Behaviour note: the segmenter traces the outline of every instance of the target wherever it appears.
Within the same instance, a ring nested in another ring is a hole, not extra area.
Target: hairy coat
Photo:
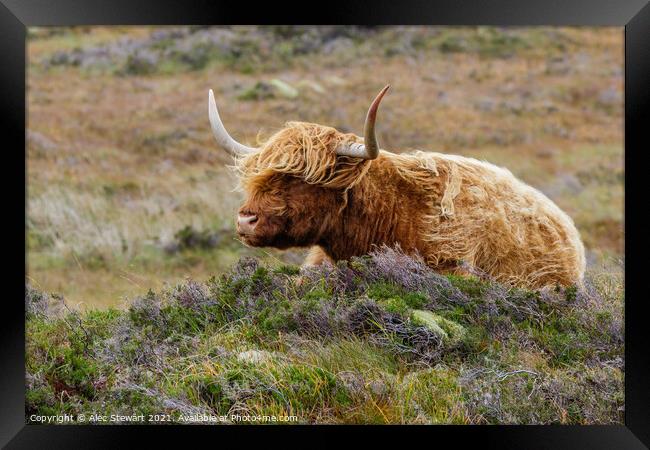
[[[334,150],[343,143],[363,142],[362,138],[321,125],[290,121],[286,126],[261,145],[257,153],[238,158],[234,167],[239,171],[241,186],[249,196],[239,213],[258,215],[260,219],[254,235],[241,236],[248,245],[286,248],[294,246],[313,247],[307,263],[318,263],[325,259],[340,260],[367,253],[379,245],[398,245],[408,253],[419,253],[432,268],[445,272],[461,272],[471,267],[499,281],[527,287],[581,284],[585,268],[584,248],[572,220],[542,193],[518,180],[507,170],[472,158],[420,151],[409,154],[395,154],[381,150],[377,159],[369,160],[337,155]]]

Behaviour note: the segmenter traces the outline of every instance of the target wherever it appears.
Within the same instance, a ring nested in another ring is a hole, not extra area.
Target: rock
[[[338,377],[341,382],[346,389],[351,392],[362,392],[364,388],[364,380],[362,375],[354,372],[349,371],[346,371],[338,373]]]
[[[348,84],[343,78],[333,75],[326,77],[326,80],[329,84],[337,86],[344,86]]]
[[[28,147],[36,151],[39,155],[43,155],[48,153],[52,153],[58,149],[58,145],[44,135],[38,132],[31,130],[27,130],[27,137]]]
[[[550,123],[545,125],[544,125],[542,129],[544,133],[545,133],[562,138],[570,138],[572,134],[569,130],[561,126],[554,123]]]
[[[466,332],[465,328],[458,324],[441,316],[426,310],[413,310],[411,313],[411,320],[418,325],[425,326],[440,336],[445,344],[452,345],[459,343],[464,337]]]
[[[274,87],[278,94],[284,97],[289,98],[293,98],[297,97],[299,93],[298,90],[293,87],[287,83],[279,79],[274,79],[270,81],[270,85]]]
[[[550,101],[548,100],[542,103],[540,107],[540,110],[545,113],[554,113],[559,111],[559,108]]]
[[[622,94],[616,89],[611,87],[604,90],[599,93],[598,98],[598,103],[603,106],[611,106],[622,105]]]
[[[569,173],[564,173],[558,176],[558,177],[561,182],[568,191],[573,194],[577,194],[583,190],[582,184],[578,178],[574,175]]]
[[[322,85],[316,82],[309,80],[302,80],[296,85],[299,87],[307,87],[320,94],[325,94],[326,92]]]
[[[550,75],[568,75],[571,71],[571,65],[569,59],[565,56],[558,56],[547,59],[546,64],[546,73]]]
[[[180,250],[180,244],[176,241],[170,241],[170,242],[163,244],[162,248],[164,252],[170,255],[177,254]]]
[[[274,91],[273,87],[270,83],[262,82],[257,82],[255,85],[242,91],[237,97],[240,100],[256,100],[254,101],[262,100],[274,97]]]
[[[57,163],[58,164],[64,165],[69,167],[73,167],[77,166],[80,162],[79,158],[78,158],[74,156],[69,156],[58,160]]]
[[[411,318],[414,323],[421,326],[425,326],[432,330],[435,333],[445,340],[449,338],[448,334],[442,328],[439,324],[435,314],[431,313],[430,311],[418,310],[414,310],[411,314]]]
[[[518,115],[524,111],[525,107],[522,101],[516,100],[508,100],[500,103],[501,110]]]
[[[135,52],[127,57],[125,65],[121,68],[121,73],[127,75],[145,75],[155,73],[159,61],[159,57],[155,52],[148,50],[135,51]]]
[[[374,395],[379,396],[383,396],[387,394],[389,390],[387,385],[381,380],[373,380],[368,384],[368,388]]]
[[[272,354],[270,352],[258,350],[247,350],[249,351],[240,352],[237,356],[238,361],[247,363],[258,364],[269,361],[272,357]]]
[[[163,174],[161,173],[166,173],[170,171],[174,168],[174,163],[171,159],[166,159],[157,164],[156,169],[157,172]]]
[[[481,110],[479,111],[489,112],[494,111],[496,107],[496,103],[493,99],[489,98],[484,98],[477,100],[474,105],[476,109]]]
[[[341,53],[353,51],[355,47],[354,42],[350,39],[346,37],[340,37],[325,43],[322,47],[322,53],[325,54]]]
[[[547,159],[553,158],[555,154],[559,152],[557,148],[549,147],[545,147],[536,151],[535,154],[538,158]]]

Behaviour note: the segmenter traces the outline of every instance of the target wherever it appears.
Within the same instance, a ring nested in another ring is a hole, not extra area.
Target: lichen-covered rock
[[[464,327],[456,323],[430,311],[422,310],[413,310],[411,313],[411,318],[414,323],[427,327],[440,336],[445,344],[454,345],[461,341],[465,335],[466,331]]]
[[[249,350],[240,353],[237,355],[237,359],[242,362],[257,364],[263,363],[268,361],[272,359],[272,354],[267,351],[253,350]]]

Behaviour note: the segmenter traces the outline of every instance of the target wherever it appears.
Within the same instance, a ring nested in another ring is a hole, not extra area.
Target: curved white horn
[[[235,156],[247,155],[257,152],[257,149],[240,144],[231,137],[226,130],[220,118],[216,105],[212,88],[209,91],[209,106],[208,110],[211,127],[213,134],[219,145],[225,149],[230,155]]]
[[[367,113],[364,126],[364,144],[353,143],[336,148],[336,153],[339,155],[356,157],[364,159],[376,159],[379,153],[379,148],[375,133],[375,124],[378,107],[383,97],[391,85],[386,85],[379,93],[373,101]]]

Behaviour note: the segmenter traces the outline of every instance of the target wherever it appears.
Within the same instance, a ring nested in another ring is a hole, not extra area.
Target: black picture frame
[[[242,443],[249,442],[254,433],[281,438],[278,433],[287,434],[285,442],[297,442],[308,433],[320,433],[320,442],[341,442],[341,433],[354,433],[368,438],[385,439],[388,433],[403,433],[409,444],[419,438],[430,445],[453,445],[473,441],[482,448],[583,448],[598,449],[643,448],[650,445],[650,390],[646,383],[649,355],[646,345],[649,327],[644,324],[643,264],[642,255],[648,247],[643,228],[645,222],[641,183],[643,179],[641,156],[649,149],[647,127],[650,117],[650,5],[644,0],[549,0],[530,2],[515,0],[472,1],[466,0],[427,1],[423,0],[363,2],[329,1],[316,8],[314,4],[269,2],[252,5],[242,2],[211,1],[137,0],[0,0],[0,99],[5,171],[2,177],[5,235],[14,255],[5,257],[7,286],[2,315],[4,319],[0,349],[3,370],[0,380],[0,444],[9,448],[86,448],[123,446],[134,442],[135,436],[168,440],[173,437],[185,440],[189,434],[210,434],[212,438],[237,437]],[[254,24],[335,24],[504,25],[625,26],[625,258],[627,263],[625,313],[626,322],[625,375],[625,426],[548,426],[320,427],[125,427],[111,426],[95,427],[26,425],[24,411],[25,376],[24,305],[19,299],[21,287],[18,261],[24,261],[25,247],[16,236],[25,236],[24,224],[18,219],[26,213],[27,184],[21,199],[19,178],[26,177],[25,143],[26,117],[26,26],[205,24]]]

